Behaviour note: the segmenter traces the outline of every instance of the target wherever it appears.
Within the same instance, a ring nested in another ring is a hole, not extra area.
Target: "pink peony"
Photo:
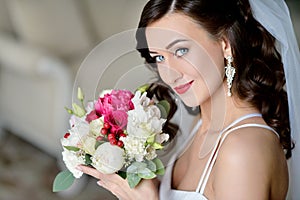
[[[122,130],[126,127],[127,123],[128,116],[126,112],[125,111],[117,110],[118,111],[114,111],[104,117],[104,122],[109,124],[111,126],[111,130],[110,131],[114,133],[119,132],[117,131]]]
[[[131,100],[133,97],[134,96],[130,91],[126,90],[112,90],[111,93],[107,94],[104,95],[104,97],[100,97],[96,103],[95,104],[95,109],[98,116],[106,115],[112,112],[112,111],[116,111],[118,110],[126,112],[135,108]]]

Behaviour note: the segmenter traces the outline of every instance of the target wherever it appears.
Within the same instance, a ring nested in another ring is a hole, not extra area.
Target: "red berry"
[[[114,138],[110,140],[110,144],[115,145],[117,145],[117,140]]]
[[[112,133],[110,133],[110,135],[109,133],[107,137],[109,141],[114,140],[116,140],[115,135]]]
[[[111,127],[109,123],[104,123],[103,127],[107,129],[109,129]]]
[[[104,135],[106,135],[108,133],[108,129],[104,128],[101,129],[101,134]]]
[[[125,137],[128,136],[124,133],[122,133],[118,136],[121,137]]]
[[[122,147],[123,147],[123,142],[119,140],[118,142],[117,140],[117,146]]]
[[[71,134],[67,132],[64,136],[64,138],[66,138],[67,139],[70,135]]]

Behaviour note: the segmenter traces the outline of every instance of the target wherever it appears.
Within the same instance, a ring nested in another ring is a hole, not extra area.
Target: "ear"
[[[228,38],[224,37],[221,39],[221,44],[224,57],[225,58],[229,57],[227,56],[232,56],[231,46],[229,41]]]

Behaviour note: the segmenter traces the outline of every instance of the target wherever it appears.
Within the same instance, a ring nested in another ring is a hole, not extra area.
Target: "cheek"
[[[187,59],[193,67],[195,71],[194,74],[197,74],[199,78],[201,78],[204,83],[209,90],[215,90],[215,88],[219,86],[223,81],[224,71],[224,61],[222,53],[219,49],[215,49],[215,51],[210,52],[204,49],[199,47],[200,48],[195,48],[193,53],[189,54],[187,57]]]

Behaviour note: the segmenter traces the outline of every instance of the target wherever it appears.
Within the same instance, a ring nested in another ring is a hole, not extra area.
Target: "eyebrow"
[[[175,40],[166,46],[165,48],[169,50],[171,47],[180,42],[189,41],[186,39],[177,39]],[[157,54],[157,52],[153,51],[149,51],[150,54]]]
[[[166,46],[166,49],[169,49],[176,44],[180,42],[189,41],[185,39],[178,39],[176,40],[175,40]]]

